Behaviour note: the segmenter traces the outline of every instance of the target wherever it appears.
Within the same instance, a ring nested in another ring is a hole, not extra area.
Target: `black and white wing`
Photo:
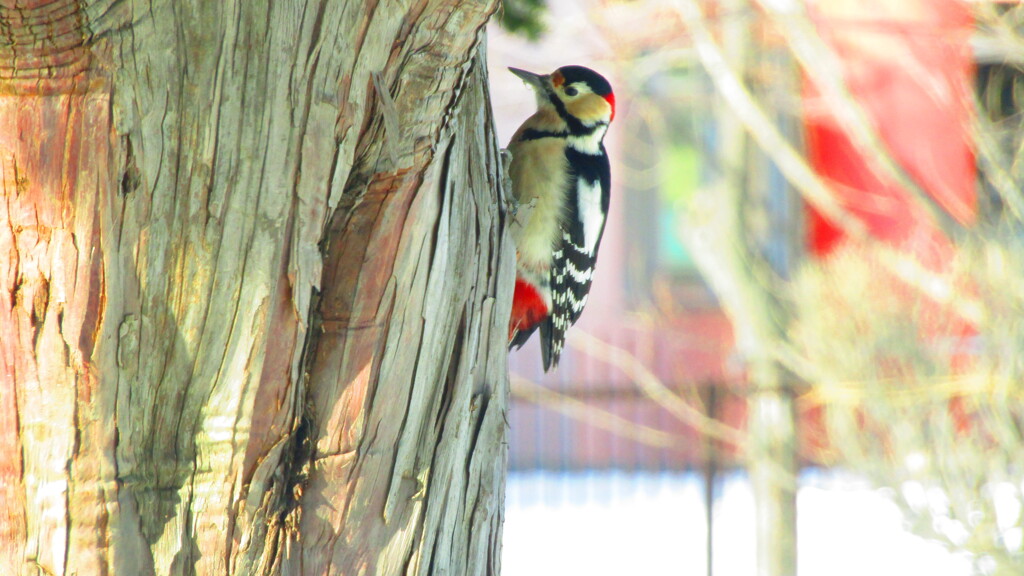
[[[567,147],[566,154],[570,164],[574,169],[569,182],[570,192],[566,197],[560,241],[554,250],[550,278],[552,305],[551,315],[541,324],[541,346],[545,371],[557,363],[564,345],[565,333],[579,318],[587,301],[593,277],[597,254],[605,226],[610,200],[610,168],[608,158],[602,143],[597,154],[589,154]]]

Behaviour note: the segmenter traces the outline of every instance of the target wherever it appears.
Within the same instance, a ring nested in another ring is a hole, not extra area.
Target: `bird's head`
[[[550,74],[541,75],[515,68],[508,68],[511,72],[523,80],[535,90],[539,108],[549,107],[560,108],[586,126],[593,126],[601,123],[608,124],[615,116],[615,98],[610,84],[603,76],[592,70],[582,66],[571,65],[559,68]]]

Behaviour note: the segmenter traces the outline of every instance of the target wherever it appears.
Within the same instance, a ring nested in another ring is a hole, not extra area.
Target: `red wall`
[[[887,146],[906,173],[961,222],[971,222],[975,211],[975,172],[969,132],[971,107],[970,95],[973,66],[969,40],[973,25],[967,4],[961,0],[817,0],[811,10],[819,32],[840,56],[843,78]],[[831,103],[819,94],[812,79],[807,79],[805,93],[806,135],[809,158],[820,175],[831,181],[847,209],[861,219],[875,237],[900,245],[929,243],[936,233],[909,195],[893,182],[876,172],[839,126]],[[808,228],[811,251],[821,256],[830,252],[843,240],[843,233],[811,209]]]

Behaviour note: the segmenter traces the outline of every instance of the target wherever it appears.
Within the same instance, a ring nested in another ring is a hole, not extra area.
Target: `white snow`
[[[506,576],[587,575],[702,576],[706,574],[706,535],[702,480],[698,474],[663,473],[586,472],[565,474],[543,473],[513,473],[509,475],[504,533],[503,572]],[[934,576],[969,576],[970,559],[905,531],[899,509],[881,493],[846,474],[808,472],[803,475],[798,496],[798,576],[902,576],[913,573]],[[720,480],[715,510],[713,566],[715,576],[753,576],[756,572],[753,496],[744,475],[728,474]]]

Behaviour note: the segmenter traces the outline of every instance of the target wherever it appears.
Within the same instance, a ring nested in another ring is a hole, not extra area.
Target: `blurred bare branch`
[[[515,374],[511,374],[511,391],[513,396],[561,413],[569,417],[615,434],[653,447],[664,448],[677,445],[683,439],[678,436],[632,421],[578,399],[576,397],[558,392]]]
[[[973,134],[979,159],[988,181],[1006,204],[1015,219],[1019,222],[1024,222],[1024,197],[1011,172],[1010,162],[1005,159],[1004,147],[997,135],[994,124],[979,114],[975,120]],[[981,109],[981,103],[976,100],[975,109]]]
[[[803,403],[825,406],[830,447],[846,465],[871,476],[877,483],[894,487],[896,499],[918,533],[946,542],[1010,573],[1019,573],[1024,564],[1020,546],[1021,517],[1008,518],[998,510],[1022,505],[1021,478],[1024,473],[1024,392],[1020,387],[1024,368],[1017,358],[1024,345],[1022,257],[1024,249],[1020,240],[999,244],[987,240],[959,252],[944,280],[945,285],[971,285],[989,310],[971,324],[977,335],[967,339],[955,336],[962,331],[962,316],[931,300],[909,298],[879,276],[875,263],[888,257],[878,245],[846,250],[820,265],[806,267],[791,286],[798,319],[786,342],[776,350],[786,364],[815,384],[800,398]]]
[[[865,226],[839,204],[835,195],[825,183],[810,167],[803,156],[793,147],[747,89],[740,77],[728,63],[721,49],[705,22],[705,17],[698,2],[694,0],[674,0],[676,5],[689,31],[696,48],[698,56],[719,92],[747,129],[750,135],[772,159],[794,187],[799,190],[806,200],[851,237],[860,238],[867,236]]]
[[[572,337],[566,341],[570,347],[580,349],[626,374],[646,396],[660,405],[682,422],[715,439],[735,447],[742,448],[745,442],[745,433],[708,416],[682,399],[677,393],[672,390],[638,358],[628,351],[610,344],[582,330],[575,330]]]

